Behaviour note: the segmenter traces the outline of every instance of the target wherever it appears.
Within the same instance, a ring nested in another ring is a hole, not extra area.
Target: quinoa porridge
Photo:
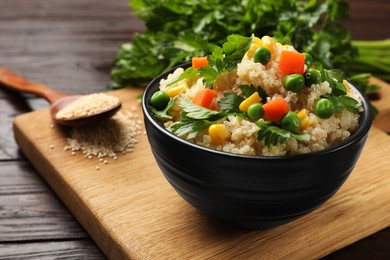
[[[182,138],[197,144],[226,152],[250,155],[297,155],[322,150],[347,138],[357,129],[362,105],[357,92],[343,79],[340,71],[324,69],[320,63],[313,60],[310,54],[297,52],[293,46],[280,44],[270,37],[247,37],[231,35],[223,46],[218,48],[208,57],[193,57],[192,66],[187,69],[178,68],[165,79],[161,80],[158,92],[153,95],[150,101],[151,111],[164,125],[172,133]]]

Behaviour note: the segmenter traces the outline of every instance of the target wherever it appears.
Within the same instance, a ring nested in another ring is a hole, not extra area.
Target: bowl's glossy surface
[[[160,80],[167,77],[172,70],[159,76],[148,85],[143,96],[142,105],[146,130],[153,154],[164,176],[179,194],[198,210],[209,216],[243,228],[254,229],[264,229],[274,227],[291,221],[317,208],[335,194],[351,173],[359,157],[366,140],[372,121],[370,105],[366,98],[361,94],[364,110],[361,115],[359,128],[352,136],[330,148],[317,152],[297,156],[283,157],[247,156],[227,153],[200,146],[186,141],[174,135],[164,128],[160,122],[150,114],[149,101],[154,92],[158,90]]]

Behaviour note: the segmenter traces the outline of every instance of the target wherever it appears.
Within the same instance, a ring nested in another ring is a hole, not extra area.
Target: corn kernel
[[[308,113],[310,112],[306,109],[303,109],[297,113],[298,116],[301,122],[301,125],[300,130],[302,131],[306,129],[310,124],[311,126],[312,121],[308,118]]]
[[[218,145],[222,143],[223,143],[224,140],[229,137],[229,133],[225,125],[221,124],[212,124],[209,128],[208,132],[209,132],[210,137],[213,142],[214,143]]]
[[[308,114],[308,110],[306,109],[302,109],[302,110],[297,113],[297,114],[301,121],[305,118],[306,118]]]
[[[253,104],[258,103],[262,100],[258,93],[259,92],[254,92],[253,94],[246,99],[240,103],[239,108],[241,111],[246,112],[247,112],[249,106]]]
[[[263,47],[267,48],[271,53],[272,54],[273,54],[275,50],[276,42],[272,37],[268,36],[263,36],[261,40],[262,40],[262,43]]]
[[[254,37],[254,44],[258,45],[259,46],[263,45],[262,44],[262,40],[260,38],[256,37]]]
[[[348,83],[344,78],[343,83],[346,89],[346,94],[348,95],[350,92],[350,88]]]
[[[303,119],[303,121],[301,121],[301,125],[300,130],[302,131],[306,129],[310,124],[311,126],[312,121],[311,123],[311,120],[306,117],[306,118]]]
[[[166,89],[166,91],[165,91],[168,95],[171,98],[175,97],[177,95],[181,92],[186,90],[187,88],[186,84],[180,84],[180,85]]]
[[[253,57],[253,55],[257,48],[261,47],[262,45],[262,40],[260,38],[256,37],[254,37],[254,40],[247,53],[247,55],[249,59]]]

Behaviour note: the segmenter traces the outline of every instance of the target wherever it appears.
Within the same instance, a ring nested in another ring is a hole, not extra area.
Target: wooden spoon
[[[81,116],[63,119],[56,118],[57,112],[69,104],[82,96],[80,95],[66,94],[55,90],[46,86],[37,83],[31,82],[25,79],[6,68],[0,66],[0,84],[2,84],[10,89],[15,90],[22,92],[34,94],[43,98],[47,100],[51,104],[50,113],[53,120],[57,123],[62,125],[71,126],[77,126],[94,123],[107,119],[111,117],[120,109],[122,104],[121,101],[106,110],[102,112],[86,116]]]

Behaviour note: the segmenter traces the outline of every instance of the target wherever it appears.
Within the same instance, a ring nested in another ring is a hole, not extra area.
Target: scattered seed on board
[[[138,119],[135,113],[129,112],[124,112],[120,111],[111,118],[96,125],[76,127],[71,129],[70,136],[67,140],[67,146],[65,146],[65,150],[77,151],[81,150],[86,158],[90,158],[97,157],[102,162],[106,164],[109,162],[103,159],[105,157],[110,157],[117,161],[117,152],[125,154],[134,150],[134,145],[138,143],[137,136],[141,134],[140,129],[142,129],[142,121]]]

